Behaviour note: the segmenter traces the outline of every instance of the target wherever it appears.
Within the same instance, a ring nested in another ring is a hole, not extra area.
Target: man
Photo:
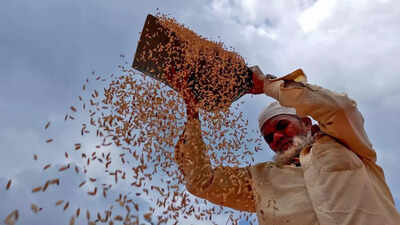
[[[245,168],[225,167],[212,167],[201,136],[201,128],[197,109],[190,95],[185,95],[188,118],[185,131],[176,147],[175,157],[180,169],[184,175],[188,192],[217,204],[244,211],[256,212],[260,225],[274,224],[319,225],[400,225],[400,216],[395,207],[393,198],[385,180],[383,171],[376,163],[376,154],[363,128],[363,119],[356,106],[355,102],[348,97],[307,83],[304,75],[300,69],[280,79],[268,79],[257,73],[253,74],[254,87],[249,93],[256,94],[264,93],[280,102],[271,104],[259,117],[259,125],[261,133],[270,147],[276,154],[274,162],[268,162]],[[309,116],[317,121],[319,125],[313,125]]]

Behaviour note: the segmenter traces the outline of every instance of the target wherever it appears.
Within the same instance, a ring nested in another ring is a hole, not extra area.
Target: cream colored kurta
[[[355,102],[347,97],[313,85],[287,82],[276,85],[271,85],[266,93],[279,101],[281,105],[296,108],[297,113],[301,116],[310,116],[318,122],[321,129],[325,134],[320,138],[309,148],[302,150],[300,157],[301,167],[285,166],[279,169],[272,163],[263,163],[247,168],[238,168],[224,167],[212,168],[201,137],[200,122],[195,120],[188,121],[186,131],[176,148],[176,160],[185,177],[187,189],[194,195],[207,199],[214,203],[245,211],[256,212],[260,225],[278,225],[283,224],[292,225],[400,225],[400,215],[395,207],[392,195],[385,181],[383,171],[376,163],[376,154],[369,141],[363,127],[363,119],[356,106]]]

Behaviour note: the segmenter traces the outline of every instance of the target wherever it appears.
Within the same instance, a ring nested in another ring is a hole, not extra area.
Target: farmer
[[[220,205],[243,211],[256,212],[260,225],[318,225],[400,225],[400,215],[396,209],[392,195],[385,181],[383,170],[376,163],[376,154],[365,132],[363,125],[363,117],[357,109],[357,104],[346,95],[333,92],[307,83],[304,75],[300,69],[280,79],[270,79],[258,73],[253,74],[254,87],[249,93],[254,94],[265,94],[277,100],[266,108],[259,117],[259,129],[266,142],[275,153],[274,161],[243,168],[231,167],[212,167],[202,139],[199,115],[192,96],[188,94],[184,95],[187,108],[187,121],[185,129],[176,147],[175,157],[186,183],[187,190],[194,195]],[[313,125],[310,117],[317,121],[319,125]]]

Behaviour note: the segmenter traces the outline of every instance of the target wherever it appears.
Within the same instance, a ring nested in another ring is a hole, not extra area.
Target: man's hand
[[[254,86],[247,92],[250,94],[263,94],[264,92],[264,85],[268,85],[270,80],[276,78],[276,77],[270,74],[268,74],[265,76],[255,71],[253,71],[253,72],[252,78]]]
[[[169,74],[167,74],[167,78],[170,83],[171,84],[177,88],[179,93],[182,97],[183,98],[186,105],[186,108],[188,119],[197,119],[199,118],[198,111],[198,107],[197,105],[198,103],[191,89],[189,88],[188,83],[188,77],[189,77],[188,73],[184,73],[183,75],[183,79],[179,79],[176,75],[176,72],[174,67],[172,67]]]
[[[191,90],[187,88],[184,91],[182,94],[183,97],[186,105],[186,111],[188,119],[198,119],[199,117],[199,110],[197,105],[197,101],[194,96]]]

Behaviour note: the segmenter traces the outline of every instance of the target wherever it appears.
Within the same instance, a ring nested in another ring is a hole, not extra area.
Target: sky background
[[[400,201],[400,180],[397,175],[400,170],[398,149],[400,104],[400,2],[392,0],[354,0],[350,1],[320,0],[269,1],[257,0],[156,0],[141,1],[133,0],[66,0],[54,1],[4,0],[0,9],[0,149],[0,220],[15,208],[25,209],[20,224],[55,224],[61,220],[69,220],[60,210],[45,210],[40,216],[33,216],[28,209],[31,202],[44,203],[50,199],[56,201],[60,193],[78,201],[85,201],[86,196],[64,184],[58,193],[32,195],[31,190],[42,178],[41,166],[46,162],[60,165],[66,161],[62,153],[80,138],[79,122],[64,124],[64,116],[70,106],[76,103],[85,79],[94,71],[99,74],[118,73],[117,65],[121,63],[121,53],[130,63],[133,58],[140,32],[147,14],[156,12],[167,13],[203,36],[216,40],[222,40],[227,46],[231,46],[244,57],[249,65],[259,65],[263,72],[281,76],[301,67],[307,75],[309,82],[339,92],[345,92],[356,101],[365,119],[365,128],[378,154],[378,164],[384,169],[388,183],[399,207]],[[249,128],[256,130],[258,113],[271,101],[267,96],[243,97],[246,102],[240,109],[249,120]],[[79,183],[83,178],[68,173],[64,175],[70,184]],[[270,160],[272,156],[266,144],[265,152],[258,157],[259,161]],[[90,199],[92,206],[106,205],[105,201],[99,198]],[[14,180],[11,189],[7,192],[4,187],[9,179]],[[45,133],[43,127],[48,120],[53,123]],[[116,191],[130,191],[127,187],[120,185]],[[56,141],[50,145],[43,141],[50,137]],[[50,170],[46,176],[56,176],[57,170]],[[32,161],[33,154],[39,154],[39,161]],[[102,83],[93,83],[94,87],[103,88]],[[95,140],[87,139],[84,143],[94,143]],[[144,205],[148,204],[143,200],[137,199]],[[226,221],[223,216],[218,220]]]

